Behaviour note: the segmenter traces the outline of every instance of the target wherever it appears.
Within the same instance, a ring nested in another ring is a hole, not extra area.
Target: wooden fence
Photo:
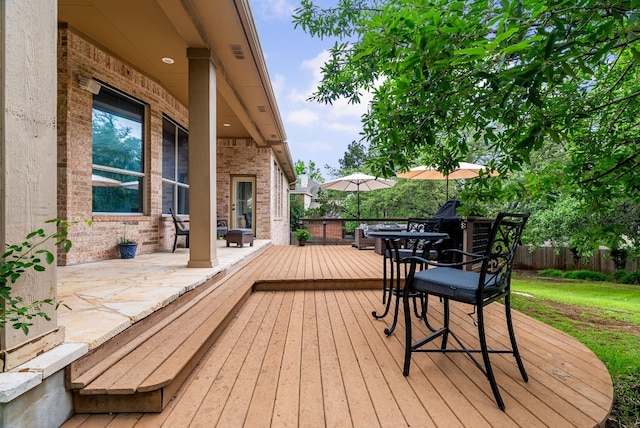
[[[557,250],[551,247],[539,247],[532,251],[530,246],[520,246],[517,250],[514,265],[516,269],[538,270],[549,269],[559,269],[564,271],[571,270],[588,270],[601,272],[607,274],[612,274],[615,270],[615,265],[609,255],[609,250],[602,249],[595,255],[589,259],[583,258],[575,259],[569,248],[562,248]],[[639,268],[637,261],[630,258],[627,261],[625,271],[635,271]]]

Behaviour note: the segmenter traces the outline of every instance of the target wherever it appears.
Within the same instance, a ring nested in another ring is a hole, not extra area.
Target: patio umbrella
[[[92,174],[92,186],[103,187],[117,187],[121,186],[122,183],[120,181],[95,174]]]
[[[321,184],[322,188],[330,190],[349,191],[355,191],[357,194],[357,218],[360,219],[360,191],[369,191],[393,187],[396,183],[395,181],[376,177],[360,173],[355,173],[353,174],[329,181]]]
[[[446,175],[432,167],[420,166],[410,169],[409,171],[397,174],[398,177],[407,179],[428,180],[446,180],[446,198],[448,201],[449,185],[449,179],[463,179],[474,178],[478,176],[481,170],[485,169],[486,167],[482,165],[464,162],[460,162],[458,167],[447,175]],[[495,171],[490,174],[490,176],[495,176],[499,174]]]

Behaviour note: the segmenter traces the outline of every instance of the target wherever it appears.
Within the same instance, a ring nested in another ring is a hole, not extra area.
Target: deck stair
[[[362,256],[354,257],[352,251],[321,262],[315,257],[309,257],[309,263],[300,263],[300,246],[277,250],[278,257],[271,256],[276,250],[270,247],[234,271],[220,274],[139,322],[67,367],[66,377],[67,387],[72,391],[76,413],[161,412],[172,399],[184,381],[246,300],[253,289],[298,289],[343,287],[348,284],[350,288],[378,288],[381,283],[380,263],[363,262]],[[352,276],[337,277],[329,273],[336,263],[351,265],[346,272],[353,272]],[[310,256],[314,247],[303,247]],[[371,256],[379,261],[379,256],[371,252]]]

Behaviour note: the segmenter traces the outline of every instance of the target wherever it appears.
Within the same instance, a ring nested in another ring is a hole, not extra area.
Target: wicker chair
[[[375,243],[375,239],[365,236],[365,229],[358,227],[355,231],[355,247],[361,250],[370,247],[374,247]]]

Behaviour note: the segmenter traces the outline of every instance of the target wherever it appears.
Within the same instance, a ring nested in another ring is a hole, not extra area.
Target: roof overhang
[[[272,148],[289,181],[295,181],[294,167],[286,140],[286,136],[264,59],[248,0],[58,0],[58,21],[66,23],[161,84],[183,104],[188,107],[188,69],[187,48],[208,48],[216,67],[217,81],[217,138],[252,138],[259,146]],[[172,58],[173,64],[164,63],[162,58]]]

